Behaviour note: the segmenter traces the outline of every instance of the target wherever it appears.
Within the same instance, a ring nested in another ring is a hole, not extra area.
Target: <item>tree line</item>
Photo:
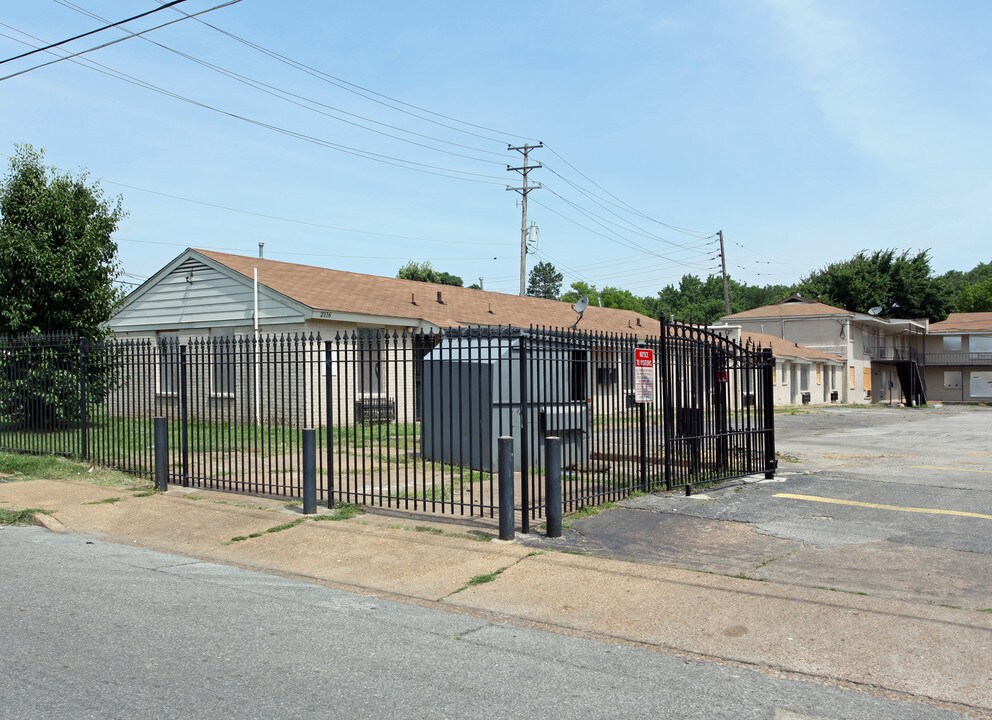
[[[849,259],[831,263],[804,276],[795,284],[750,285],[728,278],[732,314],[771,304],[794,295],[861,313],[872,311],[882,317],[927,318],[934,322],[945,319],[950,312],[992,312],[992,262],[981,262],[968,271],[951,270],[938,276],[933,272],[929,250],[914,252],[883,249],[860,251]],[[573,303],[584,295],[592,305],[630,310],[658,319],[663,317],[685,322],[712,323],[725,314],[722,277],[710,274],[706,279],[687,273],[678,283],[665,286],[654,295],[639,296],[628,290],[610,286],[599,287],[582,281],[574,282],[563,292],[563,275],[551,262],[540,262],[530,270],[527,292],[529,296],[560,300]],[[461,278],[434,270],[429,263],[410,262],[397,275],[410,279],[461,285]]]

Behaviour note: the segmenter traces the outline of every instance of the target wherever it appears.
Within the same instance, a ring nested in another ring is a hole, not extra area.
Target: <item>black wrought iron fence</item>
[[[153,470],[153,418],[167,418],[171,483],[291,498],[302,496],[302,429],[316,428],[318,497],[329,504],[346,502],[408,510],[491,517],[498,511],[498,437],[513,437],[515,493],[524,531],[544,513],[544,442],[549,435],[562,438],[562,500],[566,511],[625,497],[632,492],[673,488],[774,469],[770,352],[742,347],[698,327],[665,324],[660,335],[650,338],[543,328],[479,328],[420,333],[367,330],[341,332],[328,339],[315,335],[224,336],[109,340],[98,344],[67,336],[0,340],[0,450],[69,455],[148,477]]]

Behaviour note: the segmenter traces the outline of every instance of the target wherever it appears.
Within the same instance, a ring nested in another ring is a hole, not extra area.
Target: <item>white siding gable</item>
[[[252,281],[237,274],[224,272],[207,265],[194,257],[187,257],[166,274],[154,280],[108,322],[107,326],[114,332],[123,332],[178,328],[199,328],[252,325],[253,293]],[[259,297],[259,322],[262,327],[304,322],[306,315],[298,308],[274,296],[264,288],[260,278]]]

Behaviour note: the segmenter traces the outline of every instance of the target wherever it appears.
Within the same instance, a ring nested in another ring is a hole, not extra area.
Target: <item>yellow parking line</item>
[[[808,501],[885,510],[941,515],[948,515],[992,520],[992,515],[961,511],[933,508],[923,508],[889,505],[807,495],[784,493],[774,494],[774,497]]]
[[[992,470],[975,468],[966,468],[957,466],[953,467],[933,466],[910,466],[914,469],[925,469],[961,472],[992,473]]]

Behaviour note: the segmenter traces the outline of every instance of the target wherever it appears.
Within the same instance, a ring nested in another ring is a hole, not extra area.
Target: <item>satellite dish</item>
[[[587,309],[589,302],[587,296],[581,296],[572,307],[578,316],[575,322],[570,328],[574,330],[577,329],[577,324],[581,321],[585,309]]]
[[[876,306],[871,308],[867,311],[870,316],[876,316],[880,315],[883,310],[883,308],[879,306]]]

